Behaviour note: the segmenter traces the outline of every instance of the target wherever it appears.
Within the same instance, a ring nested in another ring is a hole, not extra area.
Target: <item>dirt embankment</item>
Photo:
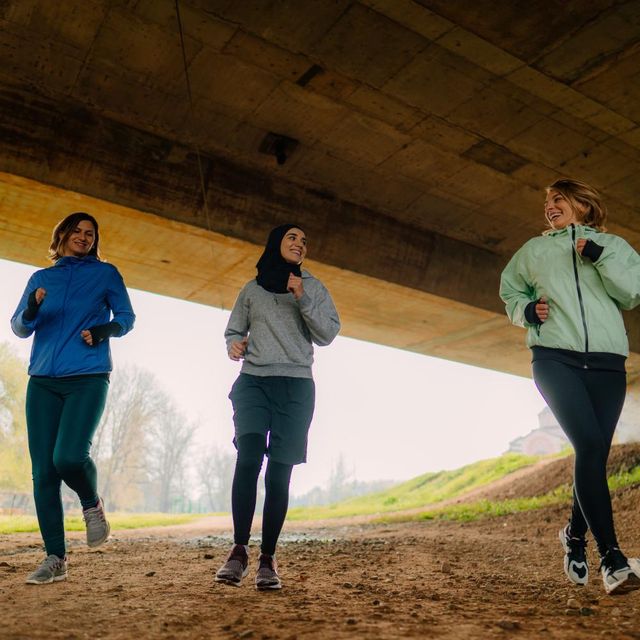
[[[554,506],[543,510],[468,523],[430,521],[388,526],[326,522],[309,529],[287,523],[278,556],[284,587],[280,592],[260,593],[251,588],[258,548],[251,545],[252,570],[240,589],[213,583],[213,572],[224,559],[230,543],[228,520],[143,532],[115,532],[113,539],[98,551],[90,552],[74,534],[68,581],[38,587],[25,585],[23,579],[42,557],[35,536],[16,535],[0,538],[0,636],[2,640],[107,638],[115,640],[172,639],[257,639],[261,640],[434,638],[453,640],[507,638],[640,640],[640,591],[617,597],[604,596],[592,544],[589,549],[591,580],[585,588],[574,587],[564,577],[557,533],[566,520],[567,508]],[[620,541],[629,555],[640,556],[640,487],[617,492],[613,499]],[[523,484],[516,495],[507,485],[493,489],[505,496],[540,494],[554,487],[550,478],[563,476],[560,485],[570,481],[571,462],[563,459],[537,470],[545,477],[514,475],[513,482]],[[612,464],[626,464],[629,459],[621,448],[612,453]]]

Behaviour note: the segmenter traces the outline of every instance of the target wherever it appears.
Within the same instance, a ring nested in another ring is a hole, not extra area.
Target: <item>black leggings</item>
[[[232,510],[234,526],[234,543],[248,545],[251,527],[256,505],[257,483],[267,445],[265,435],[250,433],[238,438],[236,444],[238,452],[232,487]],[[287,513],[289,496],[289,484],[293,466],[268,460],[265,478],[265,498],[263,514],[261,552],[270,555],[275,554],[276,545]]]
[[[542,360],[533,362],[533,377],[538,388],[575,450],[574,499],[570,524],[570,529],[573,536],[583,537],[590,528],[602,556],[609,547],[618,546],[614,526],[610,495],[607,483],[606,466],[613,436],[624,402],[626,391],[626,376],[625,372],[581,369],[552,360]]]

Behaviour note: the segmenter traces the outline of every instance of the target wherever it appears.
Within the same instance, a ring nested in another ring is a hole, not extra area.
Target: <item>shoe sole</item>
[[[231,586],[240,587],[242,583],[241,581],[236,581],[229,579],[224,578],[220,578],[216,576],[214,579],[215,582]]]
[[[107,521],[107,528],[106,535],[102,538],[97,541],[94,541],[90,543],[87,540],[87,546],[90,548],[95,548],[100,546],[105,543],[108,539],[110,535],[110,525]]]
[[[248,575],[249,571],[249,566],[243,572],[242,577],[238,581],[222,576],[215,575],[214,581],[219,583],[224,584],[231,586],[240,587],[244,578]]]
[[[278,583],[268,583],[262,584],[256,583],[255,586],[256,590],[260,591],[277,590],[281,589],[282,585],[281,581],[278,581]]]
[[[584,586],[588,584],[588,567],[585,563],[586,573],[585,578],[580,578],[576,579],[572,578],[570,573],[566,554],[570,553],[568,546],[566,543],[564,532],[564,528],[559,531],[559,539],[565,553],[565,556],[563,560],[563,566],[565,574],[569,581],[574,584],[578,586]]]
[[[66,572],[64,575],[52,577],[51,579],[43,581],[42,580],[28,579],[25,582],[25,584],[39,585],[46,584],[50,584],[54,582],[62,581],[67,579],[68,575]]]
[[[608,595],[622,595],[640,589],[640,577],[632,573],[623,581],[613,586],[605,585],[605,590]]]

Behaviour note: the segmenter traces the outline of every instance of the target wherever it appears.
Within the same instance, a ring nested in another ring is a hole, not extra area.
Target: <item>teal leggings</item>
[[[78,494],[83,508],[93,507],[97,502],[97,475],[95,465],[89,454],[92,439],[104,410],[109,383],[107,373],[59,378],[41,377],[31,377],[28,384],[26,398],[26,413],[29,448],[31,458],[35,505],[39,524],[47,553],[62,557],[66,554],[64,534],[63,508],[60,489],[62,480]]]

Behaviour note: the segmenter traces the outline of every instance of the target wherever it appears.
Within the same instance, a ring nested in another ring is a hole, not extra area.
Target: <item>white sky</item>
[[[317,393],[316,410],[309,438],[308,463],[297,467],[292,478],[292,493],[300,494],[327,481],[332,466],[342,454],[358,480],[393,479],[402,481],[429,471],[454,468],[505,452],[510,441],[538,426],[537,415],[545,405],[531,380],[346,338],[338,337],[329,347],[317,348],[314,372]],[[129,289],[137,319],[135,329],[124,338],[111,340],[114,367],[132,364],[151,370],[185,413],[202,424],[196,438],[199,445],[214,443],[232,453],[232,410],[227,395],[241,365],[227,359],[223,335],[229,312],[201,305]],[[26,360],[32,342],[15,337],[8,323],[34,267],[0,260],[0,341],[12,343]]]

